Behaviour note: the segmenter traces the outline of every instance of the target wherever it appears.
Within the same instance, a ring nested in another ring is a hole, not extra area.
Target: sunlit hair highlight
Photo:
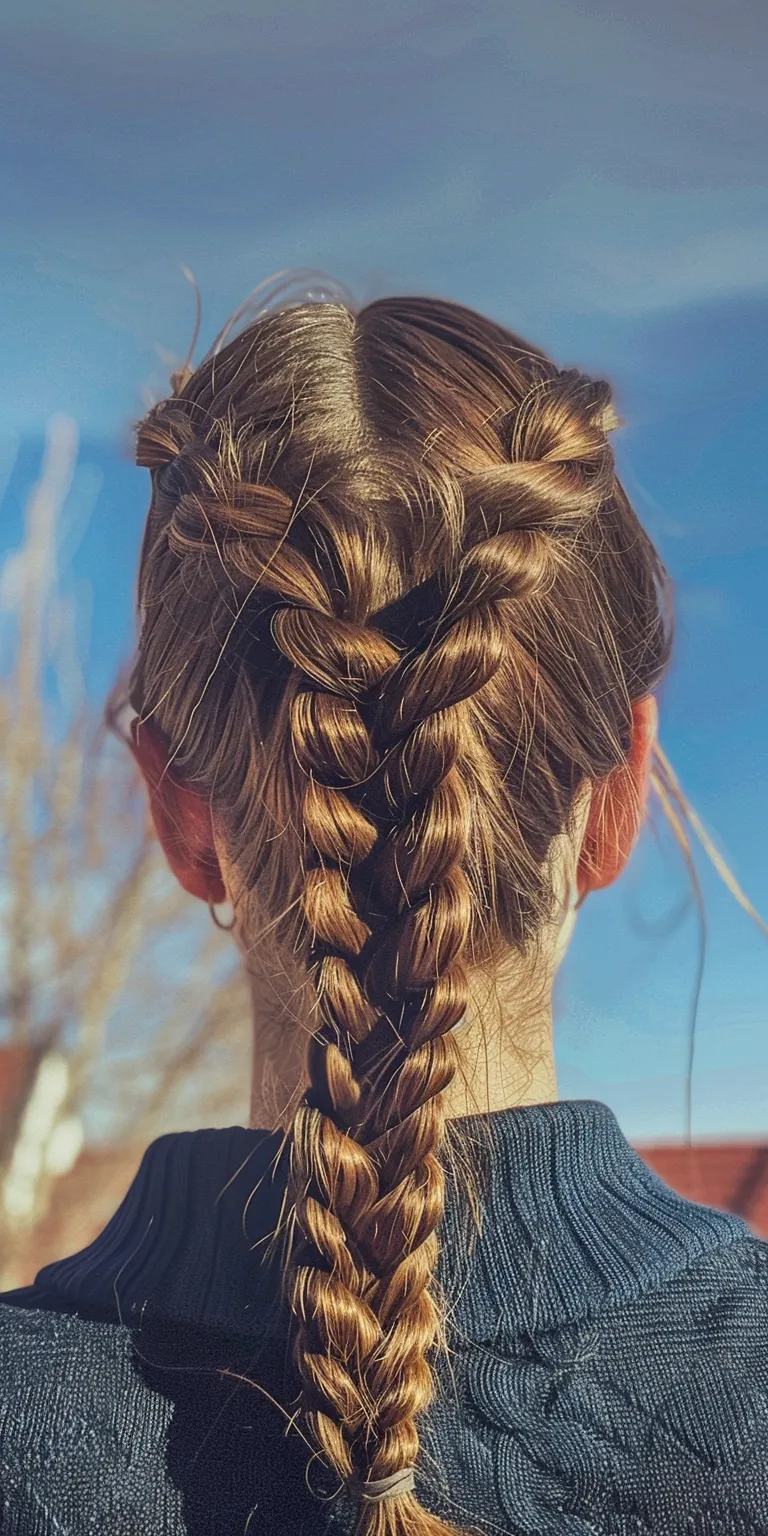
[[[555,906],[547,861],[554,839],[568,829],[580,786],[603,781],[624,764],[631,740],[632,704],[656,689],[670,656],[671,616],[666,572],[618,481],[608,432],[616,422],[609,384],[555,364],[521,338],[466,308],[434,299],[404,297],[355,307],[339,299],[276,305],[177,377],[178,393],[155,406],[138,428],[137,462],[152,471],[153,490],[140,572],[141,639],[132,682],[133,707],[164,735],[174,772],[209,798],[246,892],[252,893],[290,963],[304,966],[312,1000],[306,1091],[292,1121],[290,1194],[298,1233],[287,1278],[306,1421],[327,1461],[360,1497],[360,1529],[367,1536],[436,1536],[448,1528],[428,1508],[428,1483],[418,1464],[418,1420],[434,1394],[431,1355],[442,1327],[434,1280],[444,1196],[445,1092],[461,1063],[460,1024],[473,970],[531,950]],[[364,1489],[400,1475],[395,1496],[371,1502]]]

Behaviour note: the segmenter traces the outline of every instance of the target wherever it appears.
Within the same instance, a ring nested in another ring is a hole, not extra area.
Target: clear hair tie
[[[377,1504],[389,1499],[397,1498],[414,1490],[415,1482],[415,1467],[409,1466],[382,1478],[363,1482],[354,1482],[350,1484],[350,1489],[361,1502],[369,1504]]]

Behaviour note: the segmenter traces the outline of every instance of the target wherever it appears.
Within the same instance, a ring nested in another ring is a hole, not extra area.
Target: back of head
[[[670,653],[663,570],[618,481],[607,433],[613,423],[609,385],[557,367],[516,335],[458,305],[425,298],[389,298],[355,311],[340,302],[302,303],[264,314],[211,356],[139,428],[137,461],[152,470],[153,490],[140,576],[141,638],[132,686],[133,706],[163,733],[174,772],[210,799],[231,856],[249,923],[270,929],[291,968],[304,967],[310,1001],[306,1092],[292,1122],[292,1196],[297,1226],[288,1274],[306,1419],[325,1457],[358,1492],[364,1532],[417,1535],[444,1530],[412,1492],[418,1416],[432,1396],[429,1356],[441,1327],[433,1282],[443,1198],[444,1093],[461,1063],[461,1022],[472,972],[514,951],[527,956],[553,910],[548,850],[568,825],[578,790],[619,768],[629,748],[632,706],[658,683]]]

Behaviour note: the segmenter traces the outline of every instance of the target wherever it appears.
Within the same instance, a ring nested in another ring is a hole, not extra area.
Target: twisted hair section
[[[134,703],[164,731],[176,770],[211,797],[244,881],[286,947],[304,958],[312,1008],[304,1094],[292,1124],[291,1191],[297,1230],[287,1279],[304,1413],[319,1448],[358,1498],[364,1536],[437,1536],[448,1529],[422,1498],[418,1421],[434,1395],[432,1355],[442,1329],[435,1278],[444,1197],[445,1093],[461,1063],[460,1034],[473,969],[530,946],[553,907],[546,860],[584,778],[602,779],[624,760],[632,701],[656,685],[670,641],[659,599],[664,574],[617,481],[605,426],[612,424],[609,386],[554,367],[543,355],[470,311],[433,300],[381,300],[358,313],[327,303],[274,313],[256,322],[187,379],[177,398],[159,404],[139,429],[137,458],[154,476],[140,582],[142,633],[133,682]]]

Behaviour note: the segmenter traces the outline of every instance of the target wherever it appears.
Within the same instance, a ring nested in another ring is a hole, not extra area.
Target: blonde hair
[[[546,859],[585,781],[604,781],[627,760],[634,703],[656,688],[669,659],[672,626],[667,573],[617,479],[607,431],[616,423],[609,384],[555,364],[521,338],[466,308],[431,298],[385,298],[358,310],[342,301],[290,304],[267,311],[177,379],[178,393],[153,408],[138,429],[137,462],[151,469],[153,488],[140,569],[141,634],[131,702],[164,735],[173,771],[209,798],[246,891],[254,893],[284,953],[305,966],[314,1006],[305,1094],[293,1120],[291,1194],[298,1234],[288,1275],[305,1420],[327,1460],[358,1495],[364,1536],[436,1536],[447,1529],[415,1496],[419,1418],[434,1392],[430,1357],[441,1325],[433,1278],[444,1198],[444,1093],[460,1064],[460,1023],[472,969],[530,949],[553,909]]]

